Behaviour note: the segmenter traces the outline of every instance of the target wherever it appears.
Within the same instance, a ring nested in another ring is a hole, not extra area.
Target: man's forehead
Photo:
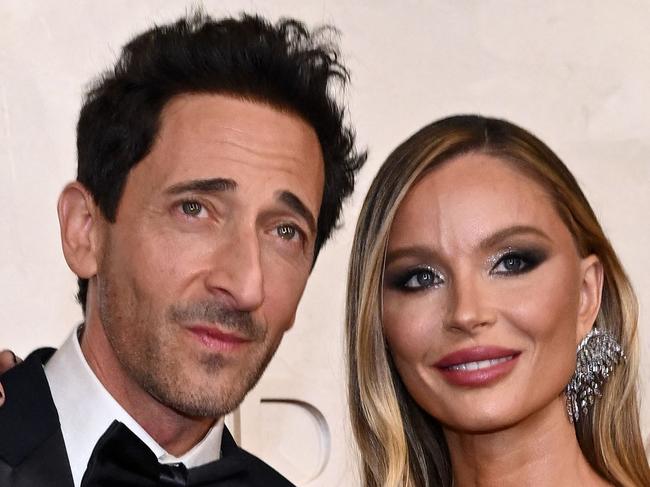
[[[218,94],[189,94],[177,96],[168,103],[161,115],[159,132],[152,151],[159,150],[171,155],[176,155],[180,152],[192,151],[210,157],[234,157],[254,162],[259,159],[260,167],[264,168],[276,161],[294,160],[295,163],[304,164],[311,161],[323,163],[323,157],[318,138],[312,126],[293,113],[283,111],[264,103]]]
[[[214,180],[228,181],[232,189],[262,191],[268,195],[286,194],[296,198],[316,215],[321,203],[324,180],[324,168],[320,145],[313,129],[299,118],[266,105],[256,105],[252,102],[219,95],[184,95],[172,101],[161,119],[161,128],[150,153],[133,169],[133,173],[142,173],[142,177],[135,176],[139,184],[149,184],[151,190],[170,194],[179,188],[200,190],[200,184],[214,184]]]
[[[159,136],[163,137],[172,132],[186,136],[200,138],[217,143],[222,142],[254,150],[258,148],[262,150],[276,141],[279,135],[286,135],[282,149],[288,152],[304,150],[307,144],[311,147],[314,141],[319,142],[314,127],[298,115],[262,101],[217,93],[213,94],[187,94],[179,95],[171,99],[162,110]]]

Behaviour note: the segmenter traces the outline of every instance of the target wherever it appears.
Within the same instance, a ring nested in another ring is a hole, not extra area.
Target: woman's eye
[[[299,233],[295,226],[288,224],[283,224],[276,227],[277,235],[281,238],[285,240],[291,240],[295,238]]]
[[[201,203],[194,201],[186,201],[181,204],[182,211],[185,215],[194,217],[199,216],[203,209],[203,205]]]
[[[503,275],[515,275],[527,272],[538,266],[544,259],[544,255],[537,252],[512,252],[504,255],[498,259],[492,270],[492,274]]]
[[[418,269],[408,274],[403,280],[401,287],[410,290],[415,290],[424,289],[440,285],[443,282],[442,277],[431,269]]]
[[[518,272],[526,267],[526,263],[521,257],[515,256],[507,256],[502,259],[500,263],[500,267],[507,272]]]

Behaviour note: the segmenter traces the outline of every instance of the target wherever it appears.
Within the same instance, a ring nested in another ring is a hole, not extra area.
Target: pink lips
[[[237,334],[225,332],[216,328],[213,326],[196,325],[185,328],[190,332],[205,346],[216,351],[220,351],[235,350],[248,343],[250,343],[250,340]]]
[[[514,367],[521,352],[516,350],[492,346],[480,346],[456,351],[445,356],[434,364],[435,368],[442,373],[443,377],[450,383],[454,385],[469,387],[480,387],[493,383],[508,374]]]

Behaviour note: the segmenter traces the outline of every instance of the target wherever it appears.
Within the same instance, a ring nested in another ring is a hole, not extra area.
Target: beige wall
[[[339,26],[345,56],[354,74],[349,107],[361,141],[370,147],[370,160],[361,177],[355,199],[346,207],[345,226],[320,256],[293,327],[264,380],[248,399],[241,413],[241,440],[301,483],[309,486],[355,485],[353,447],[345,428],[342,351],[344,276],[355,218],[363,195],[380,162],[397,143],[425,123],[450,113],[475,112],[508,118],[532,130],[556,150],[578,177],[631,276],[641,300],[642,376],[647,381],[650,315],[650,102],[647,93],[650,82],[650,3],[644,0],[523,2],[514,0],[404,1],[347,2],[342,0],[204,1],[205,9],[217,15],[246,9],[276,17],[287,13],[312,23],[331,22]],[[0,343],[24,354],[38,345],[58,345],[81,316],[73,298],[75,283],[61,256],[55,210],[55,201],[63,184],[75,174],[74,126],[85,82],[113,61],[126,38],[152,24],[174,18],[186,8],[180,0],[107,1],[0,0],[0,295]],[[293,403],[263,403],[259,399],[284,399],[308,402],[323,414],[331,435],[310,411]],[[643,409],[645,431],[650,433],[650,407]]]

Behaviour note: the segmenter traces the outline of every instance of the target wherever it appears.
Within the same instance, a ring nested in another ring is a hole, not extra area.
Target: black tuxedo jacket
[[[10,370],[0,377],[6,393],[6,403],[0,410],[0,487],[74,487],[58,416],[42,366],[53,353],[54,349],[40,349],[31,354],[24,362]],[[290,482],[265,463],[237,446],[225,427],[222,442],[222,458],[219,462],[245,464],[245,473],[217,483],[218,487],[294,487]]]

